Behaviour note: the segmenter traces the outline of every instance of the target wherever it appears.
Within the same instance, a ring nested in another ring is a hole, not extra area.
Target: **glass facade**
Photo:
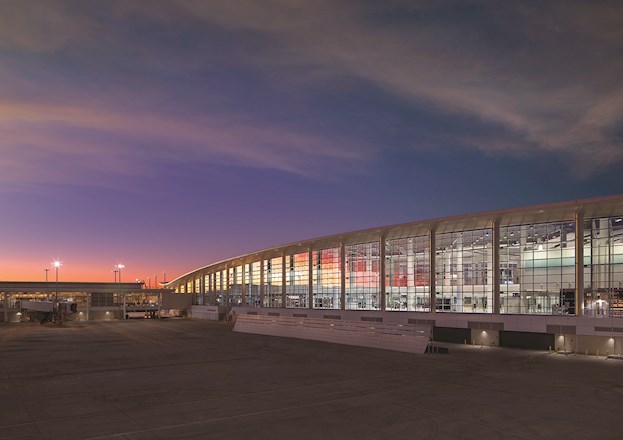
[[[386,310],[430,311],[430,240],[428,235],[390,240],[386,240],[385,251],[386,266],[385,266]]]
[[[210,273],[204,276],[205,288],[204,303],[207,305],[215,305],[216,301],[214,294],[214,273]]]
[[[223,277],[224,279],[224,271],[217,271],[215,275],[215,293],[216,301],[217,305],[225,305],[225,298],[226,292]]]
[[[253,262],[247,265],[246,274],[246,304],[250,306],[257,307],[261,306],[261,299],[260,295],[261,289],[260,287],[261,283],[261,266],[260,262]]]
[[[228,287],[229,301],[231,305],[238,306],[242,305],[242,293],[243,277],[242,266],[236,266],[228,269]]]
[[[310,305],[308,304],[309,284],[309,254],[306,252],[286,256],[286,307],[291,308],[306,308]]]
[[[493,313],[493,274],[492,229],[479,229],[479,230],[443,233],[436,235],[435,265],[436,269],[436,312],[473,313]]]
[[[341,309],[341,280],[340,257],[340,248],[330,248],[326,249],[314,250],[312,254],[312,278],[313,300],[313,307],[319,309]]]
[[[600,208],[606,215],[581,215],[576,205],[559,215],[559,211],[527,210],[525,215],[512,211],[484,219],[477,216],[479,227],[460,227],[464,219],[437,222],[426,227],[434,230],[435,249],[430,248],[431,236],[424,234],[410,236],[398,225],[389,236],[381,249],[381,234],[364,231],[365,239],[339,247],[333,237],[323,245],[321,241],[284,248],[286,254],[255,261],[233,260],[227,269],[202,270],[184,277],[172,286],[176,292],[192,294],[194,304],[286,308],[300,308],[421,312],[532,315],[573,315],[580,307],[583,315],[597,318],[623,315],[623,215],[612,215],[623,210],[623,202],[616,208]],[[583,232],[581,249],[576,249],[576,230]],[[583,286],[576,286],[576,279],[583,279]],[[576,225],[575,217],[582,218],[582,224]],[[582,254],[583,262],[576,261],[576,255]],[[536,217],[547,221],[527,221]],[[384,288],[385,298],[380,297]]]
[[[275,257],[275,258],[264,260],[264,275],[265,279],[264,300],[264,307],[273,307],[275,308],[282,307],[283,301],[282,289],[283,281],[283,270],[282,257]]]
[[[203,305],[205,302],[205,292],[203,291],[199,291],[193,295],[193,304],[199,305]]]
[[[551,222],[547,223],[501,227],[499,244],[500,252],[500,299],[501,313],[518,314],[575,314],[575,222]]]
[[[347,245],[345,251],[345,259],[346,277],[345,289],[346,309],[380,310],[380,245],[379,241],[366,243]]]
[[[585,303],[584,315],[597,317],[616,316],[623,316],[623,216],[612,217],[594,218],[586,221],[584,227],[584,285]]]

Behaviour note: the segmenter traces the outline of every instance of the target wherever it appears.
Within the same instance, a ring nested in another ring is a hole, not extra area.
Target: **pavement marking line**
[[[244,393],[223,397],[216,397],[204,399],[188,400],[190,401],[149,406],[143,407],[150,409],[159,409],[187,405],[196,405],[199,403],[225,399],[233,399],[246,398],[252,396],[257,396],[284,391],[289,391],[296,389],[318,387],[342,383],[355,382],[362,380],[358,377],[349,379],[329,381],[290,387],[285,387],[249,393]],[[34,422],[28,422],[12,424],[0,425],[1,429],[23,426],[28,426],[34,423],[46,423],[66,420],[85,419],[95,415],[118,413],[117,409],[114,410],[100,411],[93,413],[63,417],[57,417],[53,419],[45,419]],[[373,379],[387,379],[386,375],[380,375],[371,377]]]
[[[16,435],[8,437],[2,437],[2,440],[16,439],[18,438],[31,437],[34,435],[32,434],[19,434],[21,435]]]
[[[348,400],[353,399],[359,399],[363,397],[392,393],[399,391],[410,390],[415,390],[419,388],[417,385],[412,387],[393,389],[345,397],[318,402],[295,406],[292,406],[268,410],[252,412],[217,418],[177,424],[154,428],[132,431],[102,436],[84,438],[83,440],[100,440],[111,439],[145,433],[161,431],[189,426],[193,426],[223,421],[232,420],[260,415],[283,412],[292,410],[316,407]]]

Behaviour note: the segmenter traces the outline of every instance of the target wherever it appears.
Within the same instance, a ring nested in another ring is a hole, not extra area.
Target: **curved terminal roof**
[[[491,227],[496,220],[500,226],[505,226],[569,220],[574,220],[578,213],[587,218],[615,216],[623,214],[623,195],[578,200],[479,213],[410,222],[331,235],[278,246],[226,259],[195,269],[168,282],[167,286],[191,279],[198,274],[221,270],[227,267],[244,264],[278,256],[284,253],[298,253],[313,249],[321,249],[338,246],[342,243],[349,244],[368,242],[378,240],[381,236],[390,239],[427,235],[432,231],[439,232],[448,232],[470,230]]]

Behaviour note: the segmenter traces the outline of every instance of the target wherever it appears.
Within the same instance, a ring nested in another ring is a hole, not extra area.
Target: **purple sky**
[[[0,3],[0,241],[0,280],[39,280],[53,259],[62,259],[61,277],[66,280],[113,280],[113,265],[124,262],[124,280],[166,275],[168,279],[217,260],[289,242],[351,230],[449,215],[622,193],[623,131],[623,8],[619,2],[519,2],[307,1],[259,0],[39,1],[6,0]]]

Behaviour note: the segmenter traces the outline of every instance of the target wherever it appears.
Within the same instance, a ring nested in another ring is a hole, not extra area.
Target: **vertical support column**
[[[216,288],[216,271],[210,274],[210,281],[211,285],[210,292],[210,305],[217,306],[218,306]]]
[[[575,213],[575,293],[575,316],[583,316],[584,306],[584,300],[585,296],[584,291],[584,213],[582,209],[578,208]]]
[[[285,252],[282,256],[282,308],[286,308],[286,302],[287,298],[286,289],[286,277],[289,265],[289,264],[287,268],[286,263],[286,257]],[[288,258],[288,264],[289,263],[289,259]]]
[[[210,300],[211,280],[211,274],[206,273],[205,275],[204,273],[204,285],[205,289],[204,294],[204,300],[203,302],[204,306],[210,305],[209,304]]]
[[[8,295],[10,295],[6,292],[4,292],[3,295],[3,301],[4,317],[4,321],[5,323],[8,322],[8,316],[9,300]]]
[[[492,246],[493,268],[493,309],[493,314],[499,314],[501,309],[500,292],[500,221],[498,217],[492,221]]]
[[[379,247],[380,269],[380,310],[385,312],[386,308],[386,242],[385,235],[381,234],[379,238],[379,242],[380,248]]]
[[[159,291],[158,294],[158,305],[157,316],[159,320],[161,317],[162,299],[162,291]]]
[[[91,292],[87,292],[86,295],[86,319],[87,321],[90,320],[90,312],[91,298],[92,294]]]
[[[340,243],[340,266],[341,270],[340,279],[340,309],[345,311],[346,294],[345,292],[346,288],[346,284],[345,277],[346,279],[345,248],[345,244],[343,240]]]
[[[241,302],[243,306],[247,306],[246,295],[246,280],[248,275],[246,269],[247,265],[243,263],[241,266],[242,273],[241,276]]]
[[[226,299],[225,303],[227,307],[227,315],[231,309],[232,305],[231,291],[231,287],[234,283],[230,284],[230,269],[231,269],[229,265],[227,265],[225,269],[225,281],[226,295]]]
[[[127,317],[127,311],[126,296],[126,292],[124,292],[122,293],[123,297],[123,314],[122,318],[124,321]]]
[[[429,253],[430,251],[429,260],[429,285],[430,291],[429,290],[430,313],[436,313],[436,231],[434,226],[429,231]]]
[[[200,292],[199,294],[201,298],[201,301],[197,300],[197,303],[202,305],[206,305],[205,297],[206,297],[207,284],[205,278],[205,273],[199,273]]]
[[[311,245],[308,251],[308,308],[313,310],[313,262],[313,251]]]
[[[265,277],[264,268],[265,264],[263,258],[260,258],[259,262],[260,266],[260,278],[259,282],[260,290],[260,307],[265,307]]]
[[[203,305],[205,306],[209,306],[210,304],[210,292],[212,289],[212,275],[213,274],[209,273],[203,276],[204,281],[205,285],[205,292],[203,295]]]

